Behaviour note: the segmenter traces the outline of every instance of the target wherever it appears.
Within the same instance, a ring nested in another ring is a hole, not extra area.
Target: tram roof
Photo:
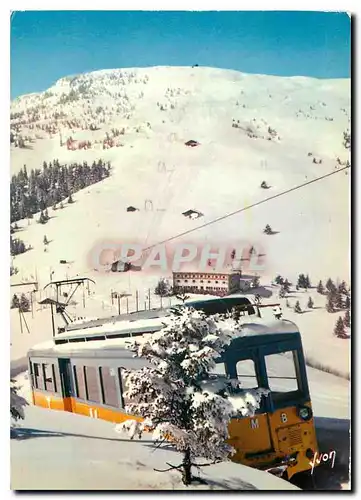
[[[78,330],[75,332],[67,332],[58,335],[54,338],[34,346],[30,349],[29,354],[34,355],[46,354],[61,355],[61,353],[74,354],[81,352],[127,349],[136,337],[154,333],[162,329],[166,323],[166,317],[162,318],[154,318],[150,320],[139,320],[135,322],[123,321],[112,324],[107,324],[95,330],[88,328],[84,330]],[[267,321],[257,317],[253,317],[245,316],[240,333],[234,337],[239,339],[237,342],[242,342],[242,338],[246,339],[253,338],[252,344],[257,343],[256,336],[260,343],[266,342],[276,341],[285,337],[286,334],[291,335],[300,334],[297,325],[291,321],[283,319],[279,320]]]

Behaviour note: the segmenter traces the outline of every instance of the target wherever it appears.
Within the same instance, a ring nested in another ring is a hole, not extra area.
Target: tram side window
[[[297,371],[297,351],[288,351],[288,352],[266,355],[265,360],[269,387],[274,397],[280,397],[288,393],[294,392],[299,390]]]
[[[34,370],[34,376],[35,388],[43,390],[44,388],[44,386],[42,372],[40,363],[35,363],[33,364]]]
[[[256,388],[258,387],[258,383],[256,370],[254,361],[250,359],[245,359],[238,362],[236,367],[237,371],[237,376],[240,383],[241,389],[245,389]]]
[[[98,371],[96,367],[92,367],[87,366],[85,367],[86,383],[88,396],[88,400],[94,402],[101,403],[101,399],[100,394],[98,383],[98,377],[97,373]]]
[[[120,407],[120,396],[116,381],[116,368],[102,367],[99,369],[100,373],[103,395],[104,404],[109,405],[115,407]]]
[[[61,383],[60,378],[59,365],[57,360],[56,362],[53,366],[53,371],[55,388],[55,392],[61,393],[62,391]]]
[[[84,366],[78,365],[74,365],[74,375],[76,386],[76,394],[78,398],[82,399],[87,400],[84,372]]]
[[[53,364],[49,364],[45,363],[41,366],[43,366],[44,380],[45,384],[45,390],[51,392],[56,392],[56,384],[54,378],[53,368]]]
[[[122,406],[124,407],[129,404],[135,402],[133,399],[132,401],[125,396],[125,393],[128,391],[129,387],[126,382],[126,379],[127,373],[124,369],[120,368],[118,368],[119,379],[120,383],[121,391],[121,398]]]

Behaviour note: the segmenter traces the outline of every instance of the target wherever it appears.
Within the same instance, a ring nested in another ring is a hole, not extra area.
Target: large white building
[[[222,296],[240,291],[241,273],[238,271],[229,271],[197,272],[189,271],[173,272],[173,285],[174,289],[182,289],[182,291],[190,293],[201,293]]]

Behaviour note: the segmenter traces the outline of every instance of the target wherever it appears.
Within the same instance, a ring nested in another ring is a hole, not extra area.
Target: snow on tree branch
[[[267,390],[242,391],[237,380],[232,381],[224,377],[212,376],[210,372],[216,365],[215,360],[219,357],[235,335],[242,336],[242,326],[229,316],[216,315],[208,317],[202,312],[182,307],[181,314],[167,318],[164,328],[157,333],[135,339],[132,347],[136,357],[145,358],[150,365],[137,370],[125,372],[125,380],[128,389],[124,395],[130,403],[125,408],[129,414],[144,418],[143,422],[127,421],[115,427],[118,432],[127,431],[131,438],[142,435],[143,430],[152,431],[154,440],[168,440],[184,457],[181,469],[184,483],[188,484],[192,481],[191,468],[196,457],[202,457],[214,462],[227,460],[234,450],[227,442],[229,420],[236,415],[252,415],[259,406],[262,396],[267,395]]]

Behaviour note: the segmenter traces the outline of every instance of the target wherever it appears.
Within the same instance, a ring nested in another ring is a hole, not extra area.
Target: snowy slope
[[[114,430],[114,424],[64,412],[57,412],[31,406],[26,409],[26,419],[12,432],[11,449],[11,489],[102,490],[182,490],[186,489],[207,490],[295,490],[299,488],[269,474],[231,462],[219,464],[206,468],[198,475],[207,481],[208,485],[193,485],[187,488],[181,482],[179,473],[171,472],[155,472],[154,468],[167,469],[166,461],[178,465],[181,455],[166,447],[156,450],[150,437],[132,441],[125,435],[120,436]],[[22,394],[29,393],[24,384]]]
[[[177,474],[173,472],[162,473],[154,472],[154,468],[164,469],[166,462],[177,464],[178,454],[166,447],[156,450],[151,440],[145,436],[140,442],[136,439],[132,442],[127,436],[115,433],[113,424],[91,418],[30,406],[25,409],[25,421],[21,422],[12,434],[11,445],[11,489],[143,489],[147,490],[184,489]],[[202,485],[191,488],[200,489],[233,490],[273,490],[294,489],[296,487],[269,474],[234,463],[224,463],[205,468],[199,475],[208,482],[208,488]],[[316,417],[317,434],[321,450],[337,449],[336,469],[332,471],[325,471],[326,475],[319,484],[320,489],[333,489],[348,488],[344,473],[348,460],[348,434],[346,420],[340,418],[329,419]],[[29,383],[25,374],[17,376],[17,385],[21,386],[19,393],[30,402]],[[329,378],[319,382],[329,385]],[[40,467],[42,472],[40,481],[38,472]]]
[[[33,244],[34,249],[16,259],[16,266],[29,273],[35,268],[45,281],[51,267],[57,267],[60,257],[74,261],[67,274],[93,273],[88,261],[89,252],[100,239],[136,239],[143,243],[153,243],[251,203],[335,169],[337,155],[343,162],[349,157],[342,143],[342,133],[349,125],[350,89],[348,80],[319,80],[307,78],[286,78],[243,74],[238,72],[208,68],[157,68],[105,71],[81,75],[73,80],[63,79],[45,93],[21,97],[12,103],[12,113],[38,106],[38,124],[55,123],[50,114],[57,112],[79,120],[79,126],[86,126],[95,121],[101,130],[69,129],[57,122],[58,133],[51,138],[43,131],[30,130],[28,134],[42,136],[27,149],[13,148],[11,153],[13,173],[26,165],[30,169],[56,157],[62,162],[92,160],[101,157],[112,162],[114,169],[111,177],[76,194],[76,203],[59,213],[44,228],[33,221],[23,234],[25,242]],[[266,273],[271,275],[279,269],[291,279],[307,262],[307,269],[316,279],[332,273],[347,279],[349,274],[348,255],[348,209],[349,177],[343,172],[321,182],[194,233],[186,240],[223,241],[245,240],[264,247],[266,254]],[[103,150],[98,143],[91,150],[69,151],[59,143],[59,134],[83,140],[101,138],[114,127],[126,129],[120,137],[123,146]],[[205,216],[199,221],[191,221],[180,214],[189,208],[199,209]],[[79,100],[59,105],[60,96],[70,89],[79,94]],[[261,233],[267,222],[280,233],[270,237]],[[42,242],[44,231],[53,242],[44,255]],[[200,147],[188,148],[183,143],[191,138],[200,141]],[[153,201],[154,212],[146,212],[143,205],[148,198]],[[258,187],[264,179],[273,187],[265,192]],[[140,212],[128,213],[124,210],[130,204],[140,208]],[[268,126],[277,131],[277,137],[269,140]],[[80,92],[81,84],[89,89],[87,95]],[[312,163],[313,158],[322,159],[322,164]],[[239,121],[239,128],[232,127],[233,120]],[[95,113],[100,105],[105,112]],[[164,161],[166,172],[158,165]],[[252,130],[253,138],[247,135],[248,129]]]

